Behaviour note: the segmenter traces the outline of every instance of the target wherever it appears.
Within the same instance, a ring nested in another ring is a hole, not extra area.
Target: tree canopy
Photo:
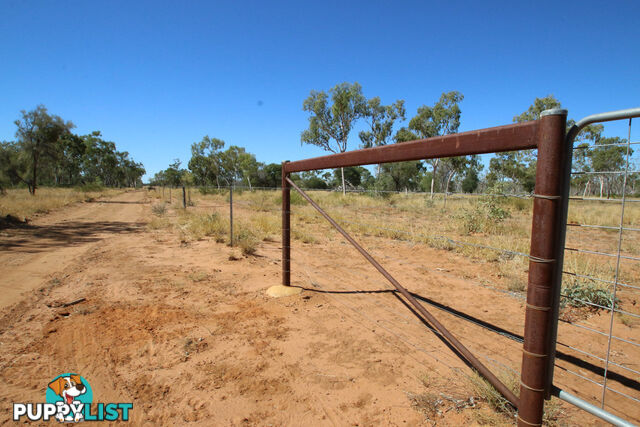
[[[35,194],[37,187],[42,185],[55,186],[66,186],[94,184],[118,187],[139,185],[145,172],[143,165],[131,159],[129,153],[117,151],[115,143],[103,140],[99,131],[95,131],[87,135],[77,135],[71,132],[74,127],[72,122],[64,120],[60,117],[49,113],[46,107],[40,105],[30,111],[22,111],[19,119],[14,122],[16,126],[16,141],[3,142],[0,146],[0,188],[23,185],[27,187],[31,194]]]

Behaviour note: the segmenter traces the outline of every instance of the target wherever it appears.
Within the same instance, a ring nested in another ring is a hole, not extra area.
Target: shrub
[[[100,183],[88,183],[74,188],[76,189],[74,190],[81,192],[100,192],[105,190],[105,187]]]
[[[501,206],[494,196],[485,200],[481,200],[475,208],[471,209],[462,208],[462,214],[457,217],[462,220],[462,229],[465,234],[484,232],[488,232],[492,230],[499,224],[511,216],[509,211]]]
[[[563,288],[563,294],[566,298],[561,301],[561,305],[564,307],[568,305],[574,307],[589,307],[595,310],[599,309],[586,303],[596,304],[605,307],[612,307],[613,303],[613,296],[608,287],[603,286],[590,280],[581,280],[574,278]],[[616,298],[616,306],[619,304],[620,300]]]
[[[462,221],[462,228],[465,234],[477,233],[483,231],[486,214],[478,207],[477,207],[473,209],[463,209],[460,217]]]
[[[222,219],[218,213],[206,214],[199,214],[181,210],[181,214],[178,219],[178,223],[183,231],[189,236],[197,240],[207,236],[213,237],[218,242],[225,242],[228,231],[228,222]]]
[[[167,209],[166,207],[166,203],[164,202],[160,202],[151,206],[152,213],[158,216],[161,216],[165,214]]]
[[[494,197],[488,199],[480,202],[481,208],[485,210],[488,218],[494,221],[500,222],[507,218],[512,217],[509,211],[500,206],[501,202]]]
[[[235,243],[241,249],[243,254],[248,255],[253,255],[257,250],[259,240],[255,233],[252,230],[245,226],[237,226],[237,232],[234,237]]]

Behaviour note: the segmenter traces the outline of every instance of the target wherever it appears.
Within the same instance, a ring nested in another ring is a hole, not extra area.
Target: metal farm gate
[[[383,275],[429,324],[439,331],[454,348],[518,410],[518,426],[537,426],[542,424],[544,401],[554,395],[614,424],[632,425],[626,421],[604,410],[604,400],[607,389],[607,372],[615,363],[610,360],[611,340],[616,338],[611,329],[600,333],[607,337],[609,343],[605,357],[598,357],[605,365],[602,383],[591,380],[602,386],[602,401],[599,408],[555,386],[553,382],[556,351],[559,309],[561,300],[565,296],[561,294],[563,275],[570,274],[563,269],[572,166],[573,142],[581,129],[591,123],[627,119],[640,116],[640,108],[593,115],[580,121],[567,131],[567,110],[557,109],[543,111],[539,120],[348,152],[291,162],[282,162],[282,280],[284,286],[291,286],[291,263],[290,190],[295,189]],[[334,168],[522,150],[537,149],[537,165],[535,185],[530,250],[528,255],[529,264],[519,398],[514,394],[468,349],[449,331],[402,285],[290,178],[291,173]],[[613,285],[613,304],[609,308],[612,323],[614,313],[622,311],[615,307],[617,286],[628,286],[619,282],[620,244],[617,254],[607,254],[617,258],[617,267]],[[629,147],[632,143],[629,135],[626,166],[622,191],[622,210],[620,226],[615,228],[622,238],[626,185],[629,172]]]

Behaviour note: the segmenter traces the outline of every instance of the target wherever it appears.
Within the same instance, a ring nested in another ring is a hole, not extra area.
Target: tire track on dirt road
[[[42,286],[53,274],[62,272],[75,261],[79,260],[89,250],[102,244],[105,240],[140,231],[144,224],[143,210],[145,193],[140,191],[124,193],[110,199],[98,200],[63,209],[34,220],[22,227],[3,230],[0,236],[0,309],[4,309],[28,296],[32,292]]]

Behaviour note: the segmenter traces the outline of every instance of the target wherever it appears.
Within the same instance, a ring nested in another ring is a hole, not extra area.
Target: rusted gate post
[[[281,183],[282,191],[282,286],[290,286],[290,188],[291,188],[286,179],[290,176],[285,170],[285,164],[290,161],[284,161],[282,164],[282,170],[281,175],[282,179]]]
[[[558,258],[560,241],[557,237],[563,224],[561,224],[564,186],[564,170],[571,165],[564,142],[567,111],[559,109],[542,111],[537,134],[538,152],[531,238],[531,243],[524,334],[524,340],[518,420],[519,427],[542,425],[544,401],[550,386],[547,382],[548,361],[551,347],[552,311],[555,288],[562,283],[556,277],[557,269],[561,267]]]

